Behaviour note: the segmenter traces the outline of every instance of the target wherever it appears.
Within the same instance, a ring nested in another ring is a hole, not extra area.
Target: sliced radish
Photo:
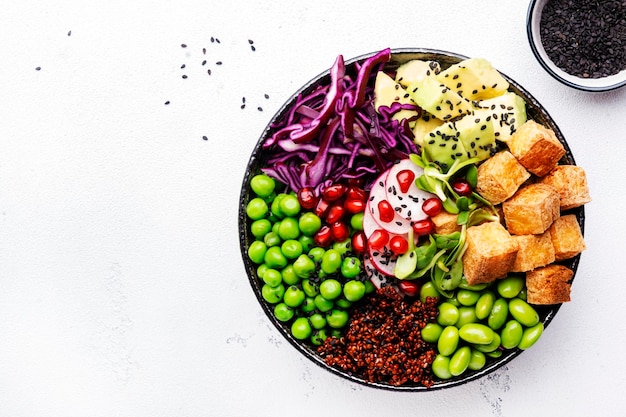
[[[386,197],[393,207],[398,215],[410,221],[417,221],[428,217],[421,208],[424,201],[434,196],[434,195],[418,188],[414,180],[423,174],[423,169],[415,164],[409,159],[404,159],[393,165],[388,171],[385,182]],[[414,179],[409,183],[407,182],[410,177]]]
[[[391,221],[382,221],[379,209],[379,203],[387,200],[387,194],[385,188],[386,181],[385,180],[387,174],[383,173],[376,181],[371,188],[370,195],[365,208],[365,215],[371,215],[376,223],[381,227],[393,234],[406,234],[411,227],[411,221],[402,216],[396,212],[393,213],[393,217]]]
[[[387,245],[385,247],[379,250],[372,249],[368,247],[368,255],[371,260],[373,266],[380,272],[385,275],[390,276],[394,276],[394,273],[397,260],[397,255],[394,254]]]
[[[382,287],[391,285],[396,286],[395,278],[381,273],[374,265],[370,257],[366,255],[364,258],[363,263],[364,269],[367,275],[374,286],[378,289]]]

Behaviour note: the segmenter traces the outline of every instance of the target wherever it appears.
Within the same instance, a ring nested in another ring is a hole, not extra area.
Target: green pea
[[[277,235],[278,235],[278,231],[280,226],[280,220],[275,220],[272,225],[272,227],[271,231]]]
[[[341,297],[334,300],[333,300],[336,307],[346,310],[347,310],[352,306],[352,302],[343,297]]]
[[[487,290],[482,294],[476,303],[475,308],[476,316],[478,320],[482,320],[488,317],[492,309],[495,302],[496,298],[495,294],[491,291]]]
[[[317,294],[314,299],[315,305],[318,310],[322,312],[327,312],[331,310],[334,306],[334,302],[325,298],[320,294]]]
[[[282,273],[277,270],[272,268],[268,268],[264,274],[262,279],[264,283],[270,286],[271,287],[275,287],[283,283]]]
[[[301,207],[297,197],[291,194],[288,194],[279,201],[279,207],[282,213],[286,216],[293,217],[299,214]]]
[[[309,320],[313,328],[318,330],[322,329],[326,326],[327,322],[327,321],[324,315],[320,313],[313,313],[309,318]]]
[[[271,268],[281,269],[285,267],[288,263],[287,259],[284,255],[281,250],[277,245],[272,247],[268,248],[265,254],[264,258],[264,262]]]
[[[473,323],[478,321],[476,315],[474,306],[462,306],[458,308],[459,313],[459,317],[455,325],[459,329],[464,325],[469,323]]]
[[[257,273],[257,277],[261,279],[262,280],[265,273],[269,268],[267,265],[263,263],[264,264],[259,265],[256,272]]]
[[[438,291],[432,281],[428,281],[424,283],[420,289],[420,299],[422,303],[426,302],[427,297],[431,297],[434,298],[439,299],[440,295]]]
[[[340,282],[334,279],[325,279],[320,285],[320,293],[325,299],[329,300],[333,300],[340,296],[342,292],[342,286]]]
[[[296,239],[300,236],[300,231],[298,226],[298,222],[295,218],[291,217],[285,217],[280,223],[278,231],[279,236],[284,240],[292,239]]]
[[[308,338],[311,336],[312,330],[311,326],[307,318],[303,317],[299,317],[293,321],[291,328],[291,333],[296,339],[303,340]]]
[[[316,267],[315,263],[308,255],[302,254],[293,262],[293,267],[294,271],[300,278],[304,279],[309,278],[310,275],[315,271]]]
[[[267,247],[277,246],[281,244],[282,240],[278,234],[279,233],[273,232],[269,232],[264,236],[263,241]]]
[[[481,369],[485,366],[486,362],[486,358],[484,353],[479,351],[475,349],[471,349],[471,356],[470,361],[468,365],[468,369],[476,371]]]
[[[506,300],[507,299],[499,298],[495,301],[487,320],[488,324],[491,329],[496,330],[500,329],[505,323],[507,319],[508,315],[508,304]]]
[[[285,241],[281,244],[281,249],[284,255],[289,259],[294,259],[301,255],[303,250],[301,243],[297,240],[293,239],[289,239]]]
[[[512,319],[507,322],[504,327],[501,333],[501,343],[503,348],[508,349],[512,349],[518,346],[522,339],[524,330],[522,325],[516,320]]]
[[[294,285],[287,288],[283,297],[284,303],[290,307],[297,307],[302,304],[305,298],[305,293],[301,289]]]
[[[457,292],[456,297],[459,303],[464,306],[472,306],[476,304],[481,295],[480,293],[475,291],[463,289],[459,289]]]
[[[314,311],[317,308],[315,303],[314,298],[307,296],[299,307],[300,310],[304,313],[310,313]]]
[[[328,325],[332,328],[338,329],[343,327],[347,324],[349,317],[348,313],[346,311],[338,309],[332,309],[327,315],[326,319]]]
[[[315,245],[314,240],[311,236],[306,236],[308,235],[301,234],[298,240],[301,244],[303,249],[303,252],[309,252],[311,248]]]
[[[351,216],[350,221],[350,225],[352,229],[358,231],[362,231],[363,229],[363,220],[364,214],[362,211]]]
[[[364,282],[365,286],[365,294],[370,294],[376,291],[376,287],[374,285],[370,280],[367,280]]]
[[[273,216],[280,219],[284,218],[285,216],[281,209],[280,208],[280,201],[287,195],[283,193],[279,193],[281,194],[276,195],[270,207],[270,210]]]
[[[431,366],[432,371],[437,377],[444,380],[449,379],[453,376],[450,371],[450,358],[444,355],[438,354],[435,358]]]
[[[341,267],[341,273],[344,277],[348,279],[357,277],[361,271],[361,262],[359,258],[350,256],[343,259]]]
[[[285,304],[286,303],[279,303],[275,305],[274,310],[274,315],[278,320],[282,322],[286,322],[292,319],[295,313],[293,309]]]
[[[438,340],[443,330],[443,327],[436,323],[428,323],[421,329],[421,335],[423,340],[429,343],[436,343]]]
[[[352,239],[348,238],[343,241],[339,242],[335,242],[333,243],[332,248],[338,251],[342,256],[349,252],[351,249],[351,240]]]
[[[544,326],[542,322],[540,322],[535,325],[524,330],[522,338],[518,345],[518,349],[525,350],[529,348],[537,342],[541,336],[544,329]]]
[[[271,304],[276,304],[282,301],[283,296],[285,292],[285,288],[282,284],[275,287],[272,287],[266,284],[264,284],[261,289],[261,293],[264,300]]]
[[[308,297],[315,297],[318,293],[319,295],[319,286],[308,279],[304,279],[302,282],[302,288],[305,293]]]
[[[342,332],[340,329],[326,328],[330,330],[329,335],[331,337],[339,338],[342,337]]]
[[[343,292],[344,296],[348,301],[353,302],[359,301],[365,295],[366,287],[365,283],[357,280],[350,280],[345,283],[343,287]]]
[[[319,216],[312,212],[306,212],[301,215],[298,221],[299,228],[303,235],[312,236],[319,231],[322,225],[322,221]]]
[[[469,365],[471,358],[471,350],[469,346],[463,346],[456,350],[450,359],[449,368],[450,372],[452,376],[458,376],[464,373],[467,369]]]
[[[254,192],[254,193],[260,197],[265,197],[271,195],[274,191],[276,184],[272,178],[265,174],[258,174],[251,178],[250,184],[251,188]]]
[[[311,257],[313,261],[318,263],[322,261],[323,256],[326,250],[324,248],[320,247],[313,247],[308,253],[309,257]]]
[[[261,219],[265,217],[269,211],[268,205],[263,199],[259,197],[255,197],[249,201],[246,207],[246,213],[250,219],[255,220]]]
[[[514,298],[509,301],[509,311],[511,314],[511,316],[523,325],[527,327],[531,327],[536,325],[539,321],[539,316],[535,309],[529,304],[525,301],[518,298]]]
[[[342,263],[342,257],[340,253],[336,249],[330,248],[324,252],[321,261],[320,266],[321,270],[328,274],[333,274],[337,272],[340,268]]]
[[[459,312],[457,307],[453,304],[447,301],[441,303],[438,307],[439,313],[437,317],[437,323],[443,326],[454,326],[459,318]]]
[[[283,282],[287,285],[295,285],[299,283],[300,283],[301,279],[295,272],[293,266],[293,264],[288,264],[285,268],[280,271],[281,273],[282,278]]]
[[[255,241],[251,243],[248,249],[248,256],[253,263],[258,264],[263,263],[267,250],[267,245],[263,242],[259,241]]]
[[[518,295],[525,285],[525,278],[518,275],[510,275],[505,278],[498,281],[497,284],[497,291],[500,296],[506,298],[513,298]]]
[[[270,221],[266,218],[262,218],[254,221],[251,225],[251,233],[258,239],[262,239],[265,235],[271,231],[272,225]]]
[[[469,323],[462,326],[459,330],[459,337],[468,343],[482,345],[487,345],[493,342],[495,336],[495,332],[489,327],[483,324],[479,323]]]
[[[310,340],[313,345],[318,346],[322,345],[328,336],[327,337],[327,333],[325,329],[319,329],[314,332],[311,336]]]
[[[501,343],[501,339],[500,335],[496,332],[493,332],[494,336],[492,342],[488,344],[473,344],[472,347],[484,353],[487,353],[492,352],[496,350],[500,347]]]
[[[440,336],[437,342],[438,351],[441,355],[448,356],[452,355],[458,347],[459,339],[459,330],[452,325],[443,328]]]

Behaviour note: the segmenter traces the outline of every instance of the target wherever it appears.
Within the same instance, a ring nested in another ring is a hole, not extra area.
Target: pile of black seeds
[[[626,0],[549,0],[543,10],[540,22],[540,32],[542,43],[547,54],[554,64],[569,74],[584,78],[600,78],[615,74],[626,69]]]

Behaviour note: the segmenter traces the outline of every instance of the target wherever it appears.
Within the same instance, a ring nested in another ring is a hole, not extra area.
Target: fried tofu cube
[[[491,282],[499,278],[503,278],[510,272],[515,260],[518,250],[518,244],[503,226],[498,222],[487,222],[480,225],[469,227],[467,230],[467,248],[462,258],[464,269],[464,274],[469,285]]]
[[[435,226],[435,233],[442,235],[447,235],[461,230],[461,226],[457,224],[458,215],[449,213],[443,209],[439,214],[429,217]]]
[[[499,204],[512,196],[519,188],[531,175],[509,151],[504,150],[497,153],[479,166],[478,171],[476,191],[493,204]]]
[[[559,217],[551,226],[549,231],[554,249],[555,259],[558,261],[571,258],[582,252],[586,247],[580,226],[578,222],[577,218],[574,214],[570,214]]]
[[[570,301],[571,285],[571,280],[574,274],[572,270],[562,265],[556,264],[551,264],[526,273],[527,301],[529,304],[540,305],[552,305]]]
[[[539,235],[512,235],[513,238],[518,244],[519,249],[515,261],[511,270],[513,272],[527,272],[539,267],[545,266],[554,262],[555,260],[554,248],[552,242],[551,235],[547,232]]]
[[[542,177],[550,172],[558,163],[565,153],[565,148],[555,135],[554,131],[532,120],[528,120],[515,131],[507,143],[510,151],[526,169],[537,176]]]
[[[560,165],[556,167],[540,180],[540,182],[554,186],[556,188],[560,198],[560,206],[561,210],[567,210],[581,206],[591,201],[589,190],[587,182],[586,174],[583,168],[575,165]]]
[[[502,204],[507,228],[510,233],[516,235],[541,234],[545,232],[560,215],[560,201],[559,196],[555,188],[550,185],[538,183],[533,183],[522,187],[509,199]]]

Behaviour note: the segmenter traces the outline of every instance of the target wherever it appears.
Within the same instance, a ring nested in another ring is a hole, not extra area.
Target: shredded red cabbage
[[[387,169],[399,159],[407,158],[409,154],[418,152],[408,120],[394,121],[392,116],[401,109],[417,109],[417,106],[395,103],[390,107],[380,107],[378,114],[373,108],[373,83],[376,74],[391,57],[390,49],[385,49],[367,59],[360,65],[355,64],[356,76],[347,75],[343,58],[340,54],[330,70],[330,84],[320,86],[306,96],[299,96],[284,118],[272,126],[274,133],[263,144],[263,148],[269,150],[271,154],[263,171],[296,192],[303,187],[311,187],[320,193],[326,185],[343,179],[361,178],[367,190],[377,174]]]

